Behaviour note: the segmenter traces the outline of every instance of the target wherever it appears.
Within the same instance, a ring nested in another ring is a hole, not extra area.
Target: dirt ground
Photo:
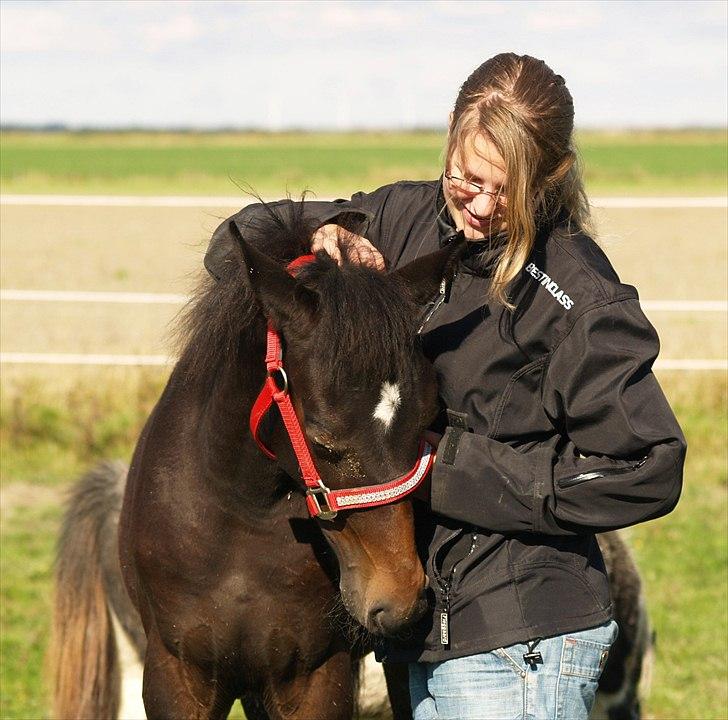
[[[16,206],[3,205],[0,209],[0,286],[4,289],[123,291],[187,294],[194,285],[208,241],[215,227],[237,208],[52,207]],[[595,212],[600,241],[624,282],[636,285],[643,300],[725,300],[727,295],[728,215],[725,209],[600,209]],[[121,354],[167,354],[173,350],[168,337],[179,307],[172,305],[139,305],[22,301],[4,301],[0,310],[0,346],[4,352],[106,353]],[[662,358],[725,358],[728,345],[725,312],[705,313],[647,311],[662,338]]]

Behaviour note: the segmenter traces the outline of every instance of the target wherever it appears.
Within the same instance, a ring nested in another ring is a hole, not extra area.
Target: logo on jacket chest
[[[570,310],[573,306],[574,302],[559,286],[557,282],[553,280],[550,276],[533,264],[534,263],[530,263],[525,267],[525,271],[529,274],[543,286],[566,310]]]

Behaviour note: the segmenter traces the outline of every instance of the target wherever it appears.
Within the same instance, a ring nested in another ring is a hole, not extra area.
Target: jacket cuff
[[[467,432],[459,428],[448,427],[440,443],[431,479],[431,508],[438,514],[493,531],[504,532],[541,532],[541,517],[552,490],[551,451],[543,449],[522,453],[507,445],[482,435]]]
[[[461,442],[465,433],[462,428],[447,427],[443,436],[438,446],[435,463],[431,474],[431,507],[434,512],[449,517],[454,517],[453,512],[465,502],[465,498],[470,496],[462,494],[462,483],[456,465]]]

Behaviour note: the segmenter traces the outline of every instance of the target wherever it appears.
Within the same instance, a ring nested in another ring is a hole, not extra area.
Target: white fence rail
[[[6,289],[0,291],[0,301],[51,302],[78,302],[101,303],[139,304],[182,304],[189,300],[188,296],[177,294],[127,292],[66,291]],[[671,312],[728,312],[728,301],[700,300],[642,300],[641,305],[646,311]]]
[[[24,290],[18,289],[0,290],[0,301],[47,302],[115,303],[124,304],[172,304],[177,305],[182,304],[188,300],[187,296],[179,294],[169,294],[130,292],[73,291]]]
[[[0,291],[0,301],[39,302],[111,303],[122,304],[163,304],[180,305],[189,300],[187,296],[178,294],[119,292],[71,291],[58,291],[6,289]],[[45,365],[128,366],[162,366],[174,364],[174,359],[163,355],[119,354],[28,353],[19,352],[0,353],[0,364]],[[644,310],[657,312],[728,313],[728,301],[698,301],[646,300],[641,303]],[[704,371],[728,370],[728,361],[719,359],[658,359],[654,367],[658,370]]]
[[[0,364],[39,365],[119,366],[170,366],[175,363],[175,358],[162,355],[93,354],[51,353],[19,353],[9,352],[0,354]],[[658,359],[654,365],[655,370],[724,371],[728,370],[728,361],[717,359],[686,359],[682,360],[664,359]]]
[[[97,195],[42,195],[4,194],[0,197],[0,205],[9,205],[92,207],[221,207],[238,209],[250,203],[250,199],[243,196],[163,196]],[[649,209],[716,208],[728,208],[728,196],[684,197],[648,197],[592,197],[590,203],[597,208],[614,208],[618,209],[645,208]],[[317,200],[332,200],[332,197],[316,197]]]

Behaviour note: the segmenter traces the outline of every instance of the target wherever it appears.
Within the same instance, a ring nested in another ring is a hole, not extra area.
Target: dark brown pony
[[[291,217],[277,219],[249,234],[265,255],[242,243],[224,278],[203,285],[185,319],[185,348],[166,389],[143,432],[128,476],[123,464],[103,464],[81,479],[70,496],[58,547],[53,633],[54,715],[58,718],[117,718],[122,663],[114,631],[145,664],[145,702],[149,718],[225,718],[235,698],[241,698],[249,720],[273,718],[350,718],[353,712],[357,660],[368,647],[341,610],[341,601],[362,626],[379,633],[394,632],[421,613],[424,576],[414,551],[410,503],[340,514],[332,524],[308,518],[295,460],[278,417],[272,412],[267,440],[278,455],[278,463],[266,459],[246,431],[249,409],[263,382],[265,317],[273,317],[286,339],[286,358],[296,405],[322,476],[332,488],[383,482],[411,467],[419,435],[435,411],[435,378],[416,345],[416,302],[433,295],[450,258],[449,251],[425,258],[391,277],[353,266],[340,269],[323,256],[294,281],[281,269],[288,260],[306,251],[310,233],[297,206],[291,206]],[[618,720],[636,720],[640,716],[637,690],[644,658],[651,655],[652,641],[637,570],[618,533],[600,535],[620,632],[601,679],[594,716]],[[398,384],[400,403],[390,427],[372,416],[384,381]],[[390,692],[397,719],[410,716],[406,678],[391,667]],[[124,580],[119,562],[117,533],[125,484],[127,488],[120,537]]]
[[[438,410],[435,375],[417,345],[418,304],[433,296],[457,249],[452,247],[421,259],[388,276],[362,266],[339,267],[324,254],[291,278],[283,266],[308,249],[312,228],[305,224],[302,206],[291,204],[283,218],[272,213],[266,226],[245,232],[250,244],[231,226],[239,241],[224,278],[204,283],[184,321],[186,341],[180,359],[141,435],[130,466],[119,526],[119,549],[123,579],[146,636],[143,697],[148,718],[225,718],[236,698],[241,698],[248,718],[350,719],[354,701],[354,666],[363,649],[342,626],[337,607],[341,602],[363,629],[376,634],[394,634],[423,614],[425,577],[415,551],[411,505],[407,500],[366,510],[340,513],[332,522],[309,519],[295,456],[276,410],[271,413],[266,442],[278,459],[265,458],[247,430],[249,411],[264,381],[265,320],[270,319],[283,337],[292,399],[321,477],[331,489],[384,483],[406,473],[416,461],[419,438]],[[57,717],[107,717],[114,708],[106,684],[113,668],[111,645],[88,640],[108,633],[110,624],[101,577],[97,574],[70,588],[59,573],[56,647],[67,648],[59,677]],[[384,417],[375,411],[383,401],[389,406]],[[78,673],[82,655],[86,674]]]

